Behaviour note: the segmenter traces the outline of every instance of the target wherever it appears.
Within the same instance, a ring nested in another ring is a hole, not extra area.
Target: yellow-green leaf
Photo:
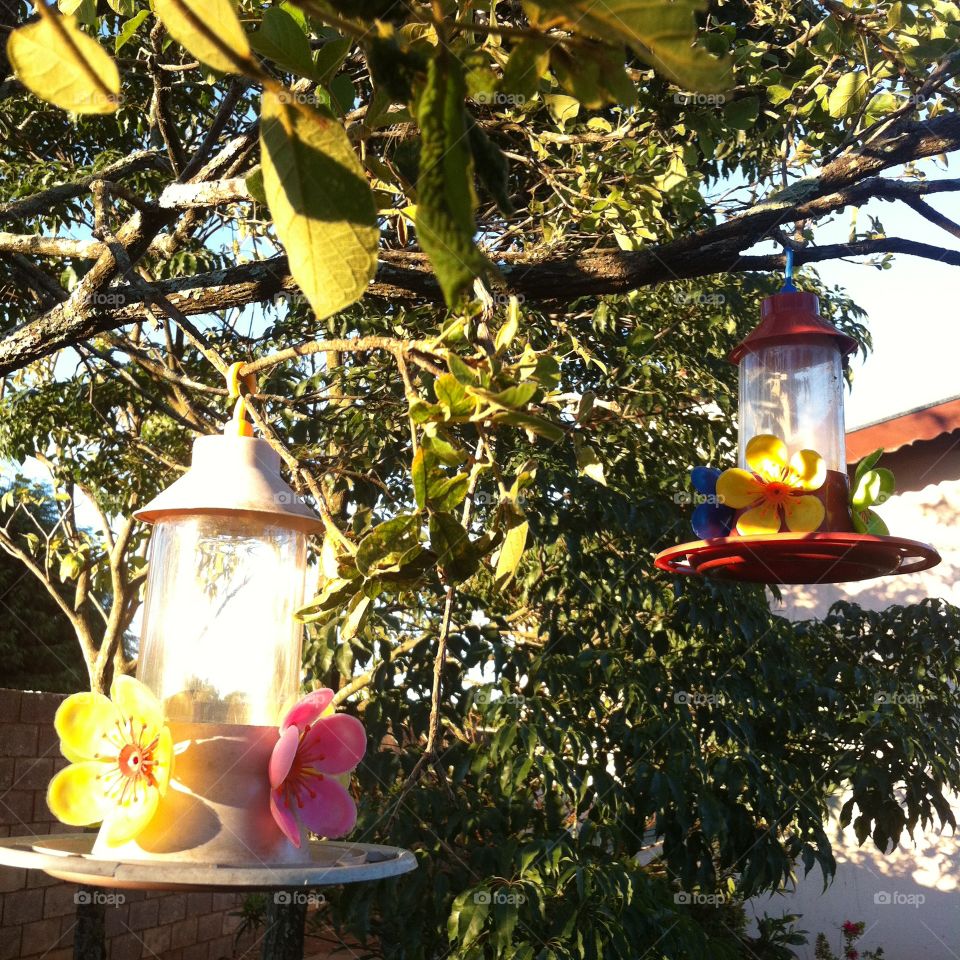
[[[595,451],[591,446],[584,444],[578,449],[576,454],[578,470],[581,475],[586,476],[606,487],[606,481],[603,464],[599,459]]]
[[[849,72],[840,77],[828,98],[828,111],[831,117],[838,119],[850,116],[858,111],[863,105],[871,89],[871,81],[864,73]]]
[[[378,237],[375,200],[342,125],[330,116],[303,105],[288,103],[283,96],[268,92],[263,95],[261,114],[261,155],[264,190],[278,236],[287,251],[289,269],[319,319],[323,319],[361,298],[376,270]]]
[[[498,556],[495,575],[495,579],[498,587],[502,588],[513,578],[525,549],[529,526],[528,522],[524,521],[510,529],[506,534]]]
[[[154,0],[154,11],[173,38],[195,57],[210,68],[223,72],[239,72],[237,61],[252,60],[252,54],[246,35],[230,0]]]
[[[706,8],[706,0],[573,0],[537,0],[540,7],[559,14],[567,19],[572,29],[614,42],[626,43],[656,71],[688,89],[706,91],[721,90],[734,84],[728,60],[711,56],[703,47],[694,45],[696,29],[695,15]]]
[[[72,16],[59,16],[51,11],[47,16],[13,31],[7,42],[7,55],[15,76],[35,95],[65,110],[82,114],[104,114],[114,112],[118,105],[120,89],[120,75],[116,64],[95,40],[81,31]]]

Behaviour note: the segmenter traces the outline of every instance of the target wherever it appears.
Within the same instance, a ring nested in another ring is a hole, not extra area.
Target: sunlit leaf
[[[79,29],[74,18],[51,13],[35,22],[14,30],[7,41],[7,55],[15,76],[35,95],[65,110],[82,114],[102,114],[115,112],[119,103],[120,77],[116,63],[96,41]]]
[[[283,97],[268,91],[263,98],[261,112],[261,155],[264,190],[277,233],[286,250],[290,271],[320,320],[361,298],[376,270],[379,233],[374,198],[358,160],[339,121],[314,109],[285,101]]]
[[[154,0],[154,11],[172,37],[191,54],[210,68],[223,72],[239,72],[242,62],[251,60],[252,54],[248,40],[232,3],[228,0]]]

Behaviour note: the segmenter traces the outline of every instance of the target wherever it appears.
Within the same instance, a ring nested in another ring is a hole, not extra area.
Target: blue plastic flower
[[[709,467],[694,467],[691,472],[691,479],[694,490],[707,500],[695,507],[691,519],[691,525],[696,536],[701,539],[711,539],[725,537],[729,535],[733,525],[735,514],[734,510],[717,502],[716,486],[721,470]]]

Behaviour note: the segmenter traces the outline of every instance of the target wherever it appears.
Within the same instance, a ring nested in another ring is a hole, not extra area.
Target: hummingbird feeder
[[[817,295],[796,290],[789,278],[791,262],[788,255],[788,279],[782,291],[763,300],[760,325],[733,350],[728,359],[739,366],[739,467],[722,472],[701,467],[692,470],[693,486],[705,501],[695,509],[691,523],[700,539],[664,550],[655,559],[656,567],[674,573],[706,575],[720,579],[782,584],[846,582],[920,571],[940,563],[939,553],[927,544],[888,535],[885,525],[868,507],[892,494],[893,477],[888,470],[871,470],[880,452],[859,467],[852,497],[845,456],[844,367],[857,342],[820,317]]]
[[[47,801],[57,818],[78,827],[100,824],[98,831],[0,840],[0,864],[41,869],[61,879],[104,886],[257,888],[311,886],[381,878],[414,870],[417,861],[409,851],[385,846],[307,839],[310,833],[334,839],[348,834],[356,823],[356,806],[346,784],[366,748],[366,734],[357,718],[332,712],[333,691],[319,690],[299,698],[302,628],[294,616],[303,601],[309,539],[323,524],[280,477],[280,457],[267,441],[254,437],[236,381],[237,363],[228,381],[237,400],[232,430],[195,440],[191,469],[135,515],[153,526],[136,678],[117,676],[109,694],[75,693],[59,707],[54,723],[69,765],[53,775]]]

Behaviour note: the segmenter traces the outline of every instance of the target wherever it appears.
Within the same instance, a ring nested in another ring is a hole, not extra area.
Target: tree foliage
[[[752,326],[781,255],[749,253],[764,238],[795,246],[798,265],[844,255],[943,254],[931,244],[887,236],[879,219],[853,223],[848,244],[816,245],[812,225],[875,197],[907,203],[940,227],[956,230],[925,198],[959,186],[918,161],[955,149],[956,7],[932,0],[911,4],[520,2],[306,2],[272,4],[84,2],[22,14],[6,50],[15,74],[1,85],[0,283],[5,297],[0,368],[8,372],[0,437],[6,456],[48,460],[68,518],[81,490],[104,516],[97,533],[77,527],[43,555],[14,537],[22,561],[77,581],[76,625],[102,620],[111,640],[84,648],[94,685],[131,666],[121,644],[142,578],[145,531],[118,521],[183,469],[190,435],[218,430],[227,416],[223,377],[232,361],[257,380],[250,413],[326,526],[315,552],[316,590],[306,606],[305,684],[333,686],[381,746],[361,766],[359,839],[408,845],[421,867],[400,881],[344,889],[326,914],[386,957],[603,957],[737,955],[783,956],[796,935],[772,919],[750,940],[737,905],[743,896],[783,888],[795,871],[834,870],[824,825],[828,800],[841,788],[853,791],[842,816],[879,847],[920,823],[952,822],[945,795],[959,787],[956,610],[934,602],[872,615],[844,605],[825,622],[793,626],[771,614],[761,589],[673,579],[652,570],[654,552],[685,537],[688,468],[734,460],[736,377],[725,356]],[[834,322],[869,348],[861,310],[808,266],[802,280]],[[119,67],[120,89],[86,43],[24,44],[22,31],[79,32]],[[881,695],[916,691],[917,707]],[[55,66],[63,88],[35,81]],[[98,593],[82,592],[79,577],[97,577]]]

